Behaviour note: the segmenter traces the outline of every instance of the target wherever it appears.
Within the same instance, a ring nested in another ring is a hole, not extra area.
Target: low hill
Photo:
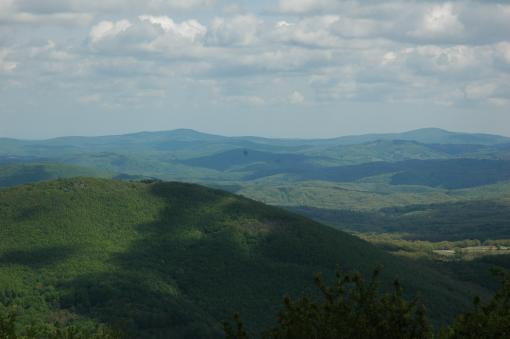
[[[366,274],[379,264],[385,265],[383,281],[387,286],[397,274],[410,295],[420,293],[429,307],[431,316],[438,322],[446,321],[469,305],[473,293],[486,291],[452,279],[418,263],[392,256],[359,239],[289,212],[228,193],[190,184],[153,182],[131,183],[104,179],[77,178],[52,181],[0,190],[0,306],[20,305],[24,321],[63,321],[88,324],[105,323],[121,328],[136,336],[168,338],[202,338],[221,337],[221,320],[230,319],[233,312],[239,311],[248,322],[248,329],[253,332],[266,327],[274,320],[284,294],[299,295],[312,286],[313,274],[320,271],[330,278],[338,264],[345,270],[358,270]]]
[[[363,179],[383,175],[387,175],[392,185],[416,185],[457,189],[488,185],[508,180],[510,179],[510,161],[504,160],[470,159],[447,159],[445,160],[408,160],[396,162],[373,162],[354,165],[328,167],[308,166],[289,166],[285,167],[265,166],[254,167],[252,173],[246,176],[245,179],[252,180],[279,174],[290,174],[300,181],[310,180],[318,180],[334,182],[353,182]]]
[[[510,239],[510,204],[506,201],[498,199],[496,200],[473,200],[436,204],[396,206],[375,211],[336,210],[307,207],[289,207],[294,211],[329,225],[349,231],[368,233],[394,233],[405,234],[404,238],[414,240],[442,241],[447,240],[451,241],[467,239],[476,239],[483,241],[494,239]]]
[[[293,168],[309,167],[313,162],[322,159],[318,157],[309,157],[301,154],[285,153],[273,153],[247,149],[237,149],[223,152],[209,156],[190,159],[183,161],[184,164],[192,166],[203,167],[222,171],[230,169],[238,169],[243,170],[245,166],[257,164],[262,164],[266,168],[276,168],[282,170]]]
[[[402,140],[413,141],[428,144],[466,144],[489,145],[495,145],[509,142],[510,138],[496,135],[479,133],[469,133],[453,132],[437,128],[424,128],[401,133],[370,134],[355,136],[348,136],[337,138],[336,141],[342,144],[355,144],[379,140]]]

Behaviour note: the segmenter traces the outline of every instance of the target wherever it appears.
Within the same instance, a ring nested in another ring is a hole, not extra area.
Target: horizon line
[[[118,137],[142,134],[147,134],[168,133],[182,131],[187,131],[199,134],[218,137],[233,138],[254,138],[280,140],[330,140],[343,138],[369,136],[370,135],[383,135],[402,134],[426,130],[435,130],[455,134],[482,135],[510,138],[510,135],[506,135],[494,133],[482,132],[473,132],[455,131],[438,127],[426,127],[397,131],[399,132],[374,132],[354,134],[347,134],[329,137],[273,137],[253,135],[227,135],[211,132],[207,132],[191,128],[182,127],[182,128],[155,130],[143,130],[130,132],[94,135],[66,135],[41,138],[30,138],[4,137],[0,136],[0,140],[33,141],[46,141],[70,138],[93,138]]]

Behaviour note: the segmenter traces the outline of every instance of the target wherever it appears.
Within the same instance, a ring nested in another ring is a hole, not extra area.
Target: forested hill
[[[0,308],[21,305],[21,321],[51,322],[55,320],[91,326],[99,322],[122,328],[133,335],[167,338],[222,337],[220,321],[229,319],[236,310],[246,319],[249,330],[255,332],[272,324],[284,294],[299,295],[308,290],[314,291],[313,276],[318,271],[331,278],[337,265],[346,270],[358,270],[366,274],[381,263],[384,267],[383,283],[388,285],[397,274],[410,295],[420,293],[429,308],[431,317],[438,321],[446,321],[469,305],[473,294],[485,291],[452,279],[415,262],[389,255],[359,239],[294,214],[225,192],[190,184],[157,182],[135,183],[102,179],[76,178],[58,180],[0,190]]]

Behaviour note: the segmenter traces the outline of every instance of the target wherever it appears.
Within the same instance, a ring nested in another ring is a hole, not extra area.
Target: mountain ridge
[[[60,143],[66,141],[81,141],[123,139],[130,139],[142,137],[148,137],[153,138],[164,137],[180,141],[215,140],[247,140],[259,142],[300,143],[324,144],[331,143],[337,143],[346,144],[367,142],[379,140],[401,140],[416,141],[426,143],[444,143],[449,140],[450,143],[459,143],[466,142],[463,138],[467,139],[468,143],[474,143],[475,139],[484,144],[493,144],[506,143],[510,142],[510,137],[495,134],[483,133],[455,132],[439,128],[432,128],[423,128],[394,133],[373,133],[349,135],[326,138],[276,138],[253,136],[225,136],[218,134],[207,133],[185,128],[171,130],[151,131],[144,131],[131,133],[96,136],[66,136],[44,139],[29,139],[7,138],[0,138],[0,141],[31,143]],[[436,140],[433,142],[429,141],[432,139]],[[471,137],[473,141],[469,141]]]

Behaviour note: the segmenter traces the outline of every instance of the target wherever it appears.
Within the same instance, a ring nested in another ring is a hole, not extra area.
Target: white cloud
[[[30,58],[36,58],[50,60],[59,62],[60,61],[69,61],[75,58],[76,56],[64,50],[60,49],[54,41],[48,40],[46,44],[42,46],[36,46],[31,48],[30,53]]]
[[[102,21],[94,26],[92,28],[90,32],[90,38],[93,44],[107,38],[112,38],[125,31],[133,25],[127,20],[121,20],[116,22],[108,21]]]
[[[330,15],[324,16],[316,16],[309,18],[302,19],[295,23],[291,23],[284,21],[280,21],[275,24],[274,31],[272,34],[275,39],[280,42],[322,47],[333,47],[339,44],[338,38],[331,32],[334,24],[335,24],[340,20],[340,16]]]
[[[443,34],[449,32],[453,34],[461,32],[463,30],[463,26],[459,21],[457,14],[454,13],[452,4],[447,3],[439,6],[435,6],[428,11],[423,20],[423,26],[424,30],[428,33],[437,34]]]
[[[460,76],[461,78],[470,77],[481,77],[480,71],[487,70],[487,65],[492,63],[491,49],[484,46],[474,47],[460,45],[448,47],[433,45],[425,45],[421,46],[405,48],[399,51],[395,60],[405,64],[409,71],[424,75],[446,78],[453,76]]]
[[[213,19],[208,37],[208,43],[212,45],[220,45],[224,46],[229,45],[236,45],[247,46],[255,43],[258,38],[258,32],[262,23],[255,15],[237,15],[227,19],[218,17]]]
[[[319,102],[354,101],[424,103],[463,106],[481,104],[501,107],[507,104],[510,92],[504,84],[510,82],[510,5],[469,1],[393,1],[283,0],[276,2],[279,12],[268,13],[257,3],[226,7],[224,2],[217,8],[205,8],[195,12],[176,11],[201,4],[212,5],[211,0],[171,1],[106,0],[100,1],[58,0],[42,1],[0,0],[0,64],[0,72],[22,86],[43,87],[45,83],[53,83],[57,86],[76,88],[79,93],[72,101],[91,105],[97,96],[83,94],[101,92],[101,105],[127,102],[125,98],[138,97],[141,106],[148,98],[165,97],[194,90],[192,85],[185,91],[182,84],[214,83],[215,94],[204,89],[195,97],[235,106],[249,105],[257,108],[270,102],[285,105],[305,103],[310,106]],[[112,97],[108,91],[117,91],[118,95]],[[96,88],[98,83],[104,84],[104,88]]]
[[[427,39],[428,38],[456,37],[460,35],[464,32],[464,26],[460,21],[454,7],[451,3],[447,3],[439,5],[435,5],[428,9],[423,17],[420,25],[416,30],[409,32],[409,35],[414,37]]]
[[[193,42],[194,42],[203,38],[207,32],[207,28],[194,19],[184,21],[180,23],[176,23],[170,18],[166,16],[155,16],[143,15],[138,17],[142,22],[145,21],[150,22],[151,24],[160,26],[165,32]]]
[[[142,63],[157,56],[159,62],[152,62],[152,67],[164,67],[164,63],[173,60],[177,60],[200,63],[201,59],[205,61],[213,54],[213,50],[205,48],[203,44],[208,28],[193,18],[179,22],[167,16],[158,16],[142,15],[131,21],[121,20],[116,22],[108,21],[103,21],[93,27],[90,32],[90,39],[95,53],[102,53],[106,56],[129,57]],[[193,68],[202,69],[201,65],[197,65]]]
[[[394,52],[391,51],[384,54],[383,59],[381,63],[383,64],[381,65],[386,65],[394,63],[397,60],[398,56],[395,52]]]

